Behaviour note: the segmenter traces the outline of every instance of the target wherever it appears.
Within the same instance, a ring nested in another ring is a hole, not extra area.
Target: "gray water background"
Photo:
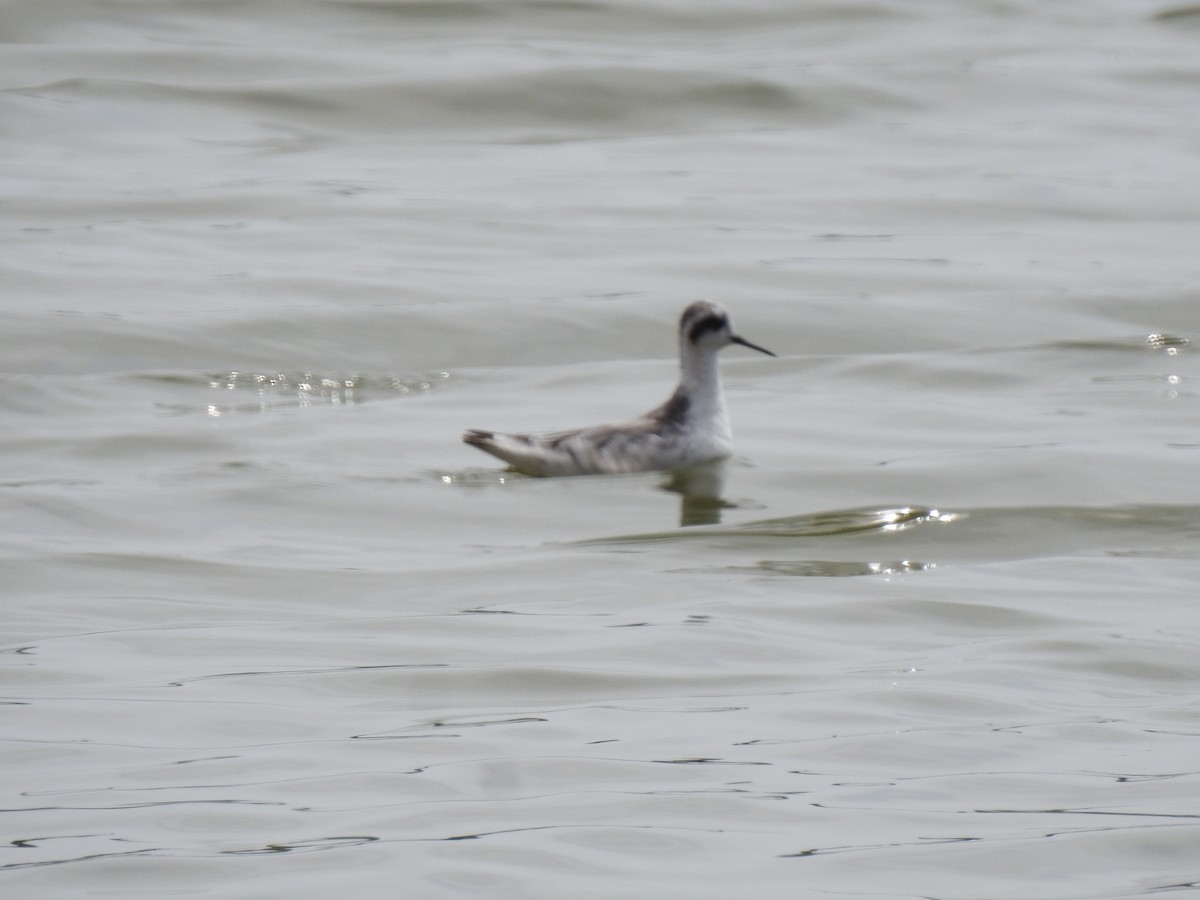
[[[768,897],[1108,898],[1200,895],[1200,503],[1195,342],[1200,315],[1200,7],[1173,3],[915,2],[225,2],[8,0],[0,16],[0,598],[3,627],[0,888],[7,897]],[[698,296],[726,303],[741,331],[780,359],[729,349],[722,360],[737,443],[717,524],[681,528],[683,502],[660,475],[542,480],[515,477],[458,440],[464,427],[535,430],[618,420],[660,403],[674,383],[676,316]]]

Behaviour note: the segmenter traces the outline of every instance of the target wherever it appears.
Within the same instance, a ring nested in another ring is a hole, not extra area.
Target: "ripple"
[[[903,506],[892,508],[865,508],[827,511],[760,520],[729,526],[699,527],[688,530],[611,537],[580,543],[633,543],[686,540],[720,535],[733,537],[750,536],[763,536],[791,538],[838,536],[870,532],[896,532],[925,524],[950,524],[962,515],[923,506]]]
[[[1189,560],[1200,554],[1195,542],[1200,535],[1200,506],[1146,505],[1099,507],[1025,507],[960,509],[952,512],[922,505],[825,511],[721,526],[706,526],[644,534],[622,535],[579,542],[574,546],[651,547],[655,545],[704,546],[711,564],[680,566],[669,571],[754,574],[759,575],[839,577],[927,572],[945,564],[974,564],[1008,560],[1032,560],[1053,557],[1142,557]],[[794,559],[764,555],[783,546],[803,547],[809,552]]]

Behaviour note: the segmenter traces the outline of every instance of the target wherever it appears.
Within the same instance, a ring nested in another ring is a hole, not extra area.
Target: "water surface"
[[[1137,897],[1195,890],[1198,644],[1197,229],[1197,9],[1186,5],[979,3],[746,4],[383,2],[38,4],[7,4],[0,78],[4,300],[0,301],[0,581],[4,603],[4,888],[21,897],[305,896],[678,897]],[[622,419],[661,403],[675,381],[674,321],[700,296],[727,304],[743,334],[780,354],[776,361],[731,348],[722,360],[737,442],[719,503],[697,509],[663,475],[539,480],[512,475],[458,440],[464,427],[539,431]]]

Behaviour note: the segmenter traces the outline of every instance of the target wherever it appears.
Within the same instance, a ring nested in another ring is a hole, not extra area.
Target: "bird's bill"
[[[732,342],[773,357],[777,356],[776,354],[741,337],[736,335],[731,338]]]

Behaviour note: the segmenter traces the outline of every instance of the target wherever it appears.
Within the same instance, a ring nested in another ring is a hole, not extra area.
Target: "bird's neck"
[[[680,387],[686,391],[691,401],[694,413],[701,416],[724,415],[724,404],[720,372],[716,352],[704,351],[685,341],[681,347],[681,374]]]

